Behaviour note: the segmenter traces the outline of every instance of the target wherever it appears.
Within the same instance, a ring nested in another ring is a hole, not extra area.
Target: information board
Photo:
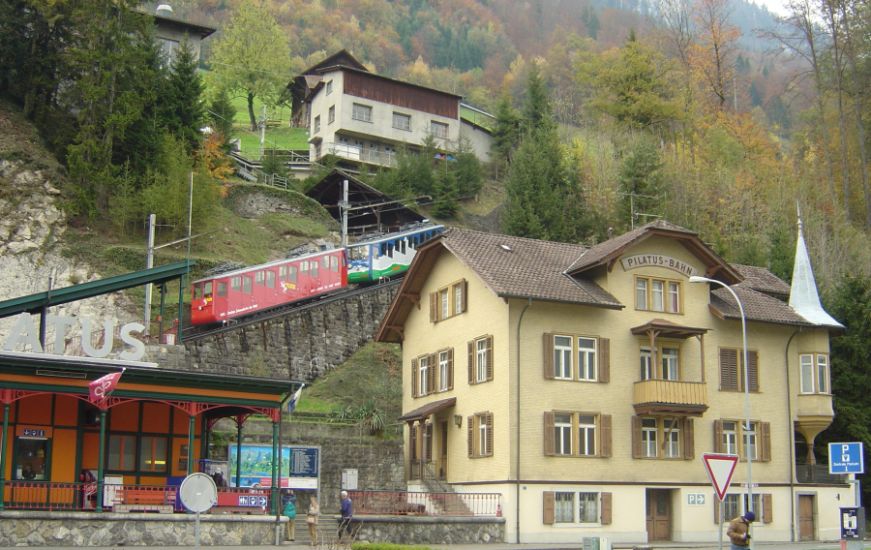
[[[237,463],[241,465],[239,487],[249,487],[257,484],[263,487],[271,486],[272,479],[273,449],[271,445],[241,444],[240,459],[237,455],[237,446],[231,443],[228,447],[228,464],[226,477],[231,486],[236,486]],[[280,487],[298,489],[319,489],[320,447],[287,445],[281,448]]]

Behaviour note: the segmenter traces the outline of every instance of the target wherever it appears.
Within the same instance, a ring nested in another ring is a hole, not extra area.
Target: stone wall
[[[195,516],[191,514],[173,514],[66,512],[27,512],[5,511],[0,513],[0,546],[78,547],[83,546],[111,547],[130,546],[194,546],[196,542]],[[200,543],[205,546],[248,546],[274,544],[275,538],[276,516],[212,516],[200,515]]]
[[[354,521],[357,540],[372,542],[387,542],[399,544],[443,544],[447,545],[499,543],[504,542],[505,528],[504,518],[478,517],[438,517],[416,516],[355,516]]]
[[[345,361],[357,348],[371,339],[398,288],[397,284],[373,286],[370,292],[289,313],[284,316],[240,327],[235,330],[186,342],[183,357],[178,349],[161,351],[158,347],[148,347],[148,360],[159,362],[161,366],[196,371],[246,376],[270,377],[311,382]]]

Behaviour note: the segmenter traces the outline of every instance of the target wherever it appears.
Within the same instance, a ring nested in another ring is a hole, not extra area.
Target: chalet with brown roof
[[[713,542],[720,522],[752,508],[755,512],[754,540],[834,539],[838,537],[838,509],[823,504],[854,499],[848,484],[817,466],[812,449],[815,437],[831,423],[833,414],[829,377],[829,331],[842,328],[812,300],[817,290],[788,285],[763,268],[728,264],[694,232],[661,220],[591,247],[453,229],[421,248],[378,331],[378,340],[402,343],[406,468],[410,489],[426,489],[439,482],[458,492],[501,493],[507,540],[514,542],[575,542],[589,536],[627,543],[659,541]],[[740,456],[732,486],[721,506],[709,483],[700,457],[709,451]],[[740,312],[729,291],[717,284],[689,282],[694,275],[719,280],[735,292],[743,305],[748,334],[745,365]],[[797,248],[797,270],[811,270],[802,239]],[[744,485],[752,465],[752,492]]]

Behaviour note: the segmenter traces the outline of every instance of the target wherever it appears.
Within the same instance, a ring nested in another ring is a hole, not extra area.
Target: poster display
[[[227,449],[229,462],[226,476],[231,486],[236,486],[237,463],[241,465],[239,487],[249,487],[257,485],[270,488],[272,479],[273,450],[271,445],[243,444],[238,458],[236,445],[230,444]],[[319,489],[320,447],[286,445],[281,448],[280,486],[284,488],[301,489]]]

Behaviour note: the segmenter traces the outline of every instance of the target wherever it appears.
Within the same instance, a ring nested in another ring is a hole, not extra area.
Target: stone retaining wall
[[[195,514],[104,513],[84,512],[29,512],[5,511],[0,513],[0,546],[41,546],[45,547],[114,546],[196,546]],[[220,516],[200,515],[200,542],[202,546],[225,545],[251,546],[275,544],[276,516]],[[282,523],[280,532],[283,537],[284,527]]]
[[[356,532],[356,540],[372,542],[386,542],[400,544],[477,544],[502,543],[505,539],[505,525],[504,518],[481,517],[441,517],[419,516],[355,516],[354,521]]]

